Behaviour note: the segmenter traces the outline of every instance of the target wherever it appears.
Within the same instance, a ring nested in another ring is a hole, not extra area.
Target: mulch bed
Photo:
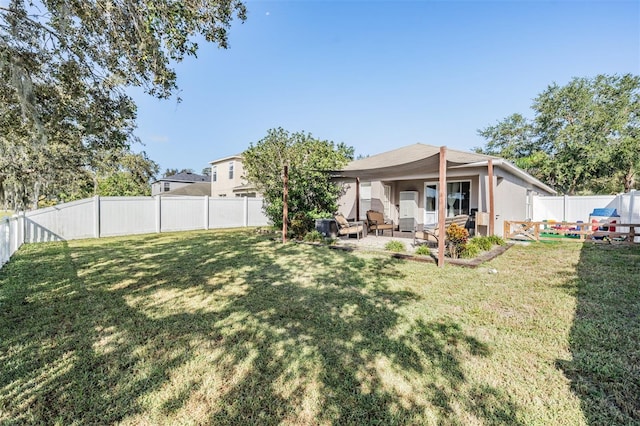
[[[475,268],[480,265],[500,255],[514,245],[513,243],[508,243],[502,246],[497,246],[490,250],[483,253],[477,257],[472,259],[454,259],[445,257],[445,263],[463,267]],[[389,254],[391,257],[414,261],[432,263],[437,263],[437,257],[433,255],[422,255],[399,253],[381,250],[380,252]],[[353,246],[327,246],[330,248],[336,250],[348,251],[361,250]],[[366,251],[372,251],[372,248],[367,248]]]

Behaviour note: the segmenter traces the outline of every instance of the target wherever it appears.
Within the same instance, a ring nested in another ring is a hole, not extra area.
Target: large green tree
[[[498,155],[510,160],[563,193],[572,194],[579,192],[627,192],[635,186],[640,162],[640,77],[628,74],[620,76],[599,75],[594,78],[574,78],[565,86],[553,84],[535,98],[533,105],[534,119],[529,121],[519,114],[512,115],[494,125],[478,131],[487,140],[487,144],[479,151],[490,154]]]
[[[183,2],[170,0],[99,0],[79,1],[57,0],[11,0],[0,7],[0,196],[9,197],[18,208],[38,199],[40,188],[79,174],[84,170],[99,168],[101,160],[112,152],[120,152],[134,142],[136,106],[123,90],[130,86],[140,86],[153,96],[167,98],[173,95],[177,88],[173,64],[195,54],[198,49],[197,39],[203,39],[224,48],[228,46],[228,29],[233,18],[246,19],[245,5],[239,0],[208,0]]]
[[[96,176],[96,194],[106,196],[138,196],[151,195],[151,182],[159,172],[159,168],[158,164],[148,158],[145,152],[137,153],[132,153],[127,151],[123,151],[122,156],[113,163],[110,168],[104,171]]]
[[[267,136],[255,144],[251,144],[243,154],[246,179],[255,185],[265,198],[265,212],[277,227],[282,225],[283,198],[283,166],[288,165],[289,177],[288,193],[289,199],[288,211],[291,218],[302,215],[308,217],[316,214],[331,213],[337,211],[337,200],[344,188],[331,180],[329,171],[340,169],[353,159],[354,150],[343,143],[336,144],[330,141],[315,139],[311,134],[302,132],[291,133],[281,128],[269,130]]]

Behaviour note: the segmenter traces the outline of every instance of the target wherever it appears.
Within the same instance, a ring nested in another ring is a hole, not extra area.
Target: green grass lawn
[[[636,247],[550,243],[515,246],[483,267],[471,269],[398,260],[374,253],[345,252],[307,245],[279,244],[252,232],[235,230],[182,233],[25,245],[0,272],[0,424],[443,424],[447,425],[502,424],[637,424],[640,420],[640,249]]]

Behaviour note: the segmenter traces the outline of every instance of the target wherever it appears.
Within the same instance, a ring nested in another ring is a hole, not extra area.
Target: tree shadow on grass
[[[640,424],[640,247],[583,244],[577,269],[578,277],[576,289],[577,305],[574,321],[570,335],[571,361],[559,360],[558,364],[570,380],[573,392],[580,398],[583,412],[590,424],[615,425]]]
[[[247,232],[201,232],[186,236],[162,235],[82,243],[71,249],[64,243],[25,249],[0,272],[0,302],[4,308],[0,320],[3,371],[0,377],[0,421],[20,423],[111,423],[120,421],[166,423],[179,419],[218,424],[341,423],[414,424],[438,417],[438,423],[460,423],[471,418],[486,423],[517,423],[517,409],[504,394],[487,385],[468,385],[461,359],[465,356],[489,356],[489,346],[467,335],[450,317],[431,321],[401,316],[399,309],[420,299],[407,290],[394,290],[390,283],[403,279],[402,261],[380,257],[360,257],[353,254],[300,245],[281,245]]]

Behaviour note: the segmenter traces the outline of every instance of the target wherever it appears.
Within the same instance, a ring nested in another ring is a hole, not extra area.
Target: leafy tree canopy
[[[198,49],[197,39],[203,39],[224,48],[228,47],[228,30],[233,19],[246,20],[246,8],[240,0],[204,0],[196,2],[181,2],[170,0],[77,1],[53,0],[12,0],[0,6],[0,149],[0,197],[9,198],[15,206],[21,208],[30,200],[38,200],[39,188],[73,177],[85,170],[97,170],[105,157],[119,154],[137,140],[133,134],[137,107],[123,89],[128,86],[140,86],[157,98],[168,98],[177,91],[176,76],[172,65],[188,56],[195,56]]]
[[[492,126],[478,131],[487,141],[485,147],[477,150],[488,154],[497,155],[512,161],[520,167],[564,193],[571,194],[578,192],[626,192],[638,185],[636,177],[640,170],[640,82],[640,76],[628,74],[620,76],[599,75],[594,78],[575,78],[563,87],[553,84],[535,98],[533,105],[534,119],[528,120],[519,114],[514,114]]]
[[[145,152],[135,154],[128,152],[124,152],[122,156],[112,169],[102,175],[97,177],[97,195],[108,196],[140,196],[151,195],[151,189],[150,184],[159,171],[159,166],[153,161],[148,158]]]
[[[290,133],[281,128],[269,130],[267,136],[254,145],[252,144],[243,154],[243,161],[247,180],[253,184],[265,196],[265,212],[277,227],[282,225],[283,196],[283,172],[285,164],[289,166],[289,200],[288,211],[291,218],[301,215],[309,217],[318,214],[335,212],[337,208],[337,200],[343,191],[343,187],[331,180],[328,171],[340,169],[353,159],[354,149],[342,143],[335,144],[331,141],[315,139],[312,135],[304,132]]]

